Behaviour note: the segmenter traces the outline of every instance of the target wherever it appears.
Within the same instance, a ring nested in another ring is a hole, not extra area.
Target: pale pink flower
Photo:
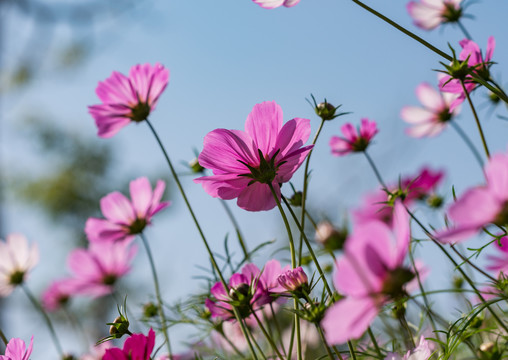
[[[487,255],[488,262],[486,268],[491,271],[495,272],[498,276],[501,272],[508,276],[508,236],[503,236],[499,241],[495,241],[494,244],[495,248],[499,251],[497,256],[491,255]]]
[[[476,234],[483,227],[490,224],[496,224],[500,226],[505,226],[508,222],[508,190],[508,154],[496,154],[490,158],[485,166],[484,171],[487,182],[484,186],[480,186],[469,189],[450,206],[447,212],[448,216],[455,224],[452,228],[438,232],[435,236],[442,242],[448,243],[461,241]]]
[[[113,137],[119,130],[127,125],[131,122],[140,122],[144,120],[149,116],[150,112],[154,110],[159,97],[166,87],[169,79],[169,70],[165,69],[161,64],[157,63],[153,66],[148,64],[134,66],[130,69],[128,77],[118,72],[113,72],[111,76],[104,81],[99,83],[96,89],[96,93],[103,104],[89,106],[89,112],[94,117],[98,130],[98,136],[105,138]]]
[[[131,241],[125,241],[121,242],[90,243],[89,249],[76,249],[69,255],[67,263],[73,275],[73,279],[76,287],[75,294],[86,295],[97,297],[112,293],[113,287],[117,280],[129,272],[132,260],[137,251],[137,246],[131,246]]]
[[[160,202],[165,188],[165,183],[159,179],[153,192],[149,181],[146,177],[142,177],[130,182],[130,190],[131,200],[119,192],[113,192],[102,198],[100,203],[102,212],[106,219],[92,218],[88,219],[85,226],[85,232],[88,238],[92,242],[107,242],[133,239],[132,238],[137,234],[141,233],[147,225],[151,225],[151,218],[160,211],[170,205],[170,202]]]
[[[334,282],[336,288],[345,298],[332,305],[325,314],[322,324],[328,342],[332,344],[340,344],[352,339],[359,339],[377,315],[382,307],[392,299],[404,296],[406,289],[406,284],[415,277],[413,271],[403,265],[409,247],[410,237],[409,217],[402,203],[398,201],[395,205],[393,230],[384,223],[379,221],[373,221],[356,225],[353,233],[346,242],[344,253],[337,261]]]
[[[102,360],[106,350],[112,347],[112,344],[109,340],[98,345],[96,345],[91,348],[89,353],[85,354],[80,357],[80,360]]]
[[[434,136],[440,133],[447,125],[458,113],[457,103],[454,102],[458,98],[458,94],[446,93],[441,93],[433,88],[427,83],[422,83],[417,87],[416,92],[417,96],[424,107],[407,106],[402,109],[400,115],[402,119],[413,126],[407,129],[406,133],[411,136],[418,138],[428,136]],[[450,110],[453,103],[454,109]]]
[[[33,335],[29,345],[27,349],[25,343],[25,342],[18,338],[14,338],[10,339],[8,343],[6,348],[5,355],[0,355],[0,360],[28,360],[32,352],[33,346]]]
[[[407,352],[403,357],[398,354],[394,353],[388,353],[385,360],[428,360],[432,354],[432,351],[429,342],[421,335],[418,346],[414,349]]]
[[[213,130],[205,136],[203,150],[199,156],[199,163],[204,167],[212,170],[213,175],[201,177],[193,181],[200,183],[209,195],[226,200],[237,198],[238,206],[249,211],[270,210],[277,205],[269,186],[271,184],[279,200],[281,199],[280,185],[290,180],[294,173],[298,169],[313,146],[303,146],[310,134],[310,120],[298,118],[292,119],[283,125],[282,109],[273,101],[256,104],[246,120],[245,131],[220,129]]]
[[[148,335],[140,334],[134,334],[127,338],[124,343],[123,348],[124,349],[114,348],[107,349],[103,357],[103,360],[150,360],[152,351],[155,345],[155,332],[150,328]]]
[[[23,284],[26,280],[28,273],[39,261],[39,254],[37,245],[35,243],[29,248],[27,239],[21,234],[14,233],[7,235],[5,242],[0,239],[0,297],[8,296],[16,286]]]
[[[414,1],[408,2],[407,9],[414,22],[414,24],[422,29],[429,30],[433,29],[444,23],[457,22],[460,18],[462,14],[462,9],[460,5],[463,0],[421,0],[420,2]]]
[[[338,156],[342,156],[354,152],[361,152],[366,150],[372,139],[378,132],[376,121],[370,121],[366,118],[361,119],[361,124],[358,130],[350,123],[345,124],[341,127],[341,131],[344,137],[334,136],[330,139],[329,143],[333,155]]]
[[[48,288],[44,291],[41,297],[41,303],[45,310],[50,311],[55,311],[61,308],[66,305],[68,301],[77,290],[77,285],[74,279],[68,278],[64,279],[58,280],[52,282]]]
[[[276,8],[281,6],[290,7],[294,6],[299,3],[300,0],[253,0],[253,2],[257,4],[266,9],[271,9]]]

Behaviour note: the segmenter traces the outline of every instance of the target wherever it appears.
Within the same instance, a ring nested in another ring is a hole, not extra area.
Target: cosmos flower
[[[10,339],[6,347],[5,355],[0,355],[0,360],[28,360],[32,352],[33,346],[33,335],[29,345],[27,349],[25,343],[25,342],[18,338],[14,338]]]
[[[422,29],[429,30],[433,29],[444,23],[451,23],[459,21],[462,14],[461,2],[464,0],[421,0],[420,2],[414,1],[408,2],[407,9],[414,22],[414,24]]]
[[[299,3],[300,0],[253,0],[253,2],[257,4],[266,9],[271,9],[276,8],[281,6],[290,7],[294,6]]]
[[[338,156],[346,155],[352,152],[360,152],[365,151],[372,139],[378,132],[376,121],[370,121],[366,118],[361,119],[361,124],[358,130],[350,123],[345,124],[341,127],[341,131],[344,137],[334,136],[332,137],[329,144],[333,155]]]
[[[35,244],[30,247],[28,245],[27,239],[21,234],[14,233],[7,235],[5,242],[0,239],[0,297],[8,296],[16,286],[23,284],[26,280],[28,273],[38,262],[39,258],[38,246]]]
[[[148,335],[140,334],[133,334],[126,339],[122,349],[114,348],[107,349],[102,359],[105,360],[150,360],[152,351],[155,345],[155,332],[150,328]]]
[[[161,65],[157,63],[153,66],[148,64],[134,66],[130,69],[128,77],[118,72],[113,72],[111,76],[104,81],[99,83],[96,89],[96,93],[103,104],[89,106],[89,112],[95,120],[96,125],[98,129],[98,136],[104,138],[108,138],[113,136],[122,128],[132,122],[140,122],[147,119],[149,115],[155,108],[157,102],[160,96],[166,87],[169,79],[169,71]]]
[[[385,360],[428,360],[432,354],[432,351],[429,342],[421,335],[418,346],[412,350],[407,351],[407,352],[403,357],[398,354],[394,353],[388,353]]]
[[[85,232],[90,242],[111,242],[131,239],[137,234],[141,233],[145,227],[151,223],[151,218],[160,211],[171,204],[168,202],[160,202],[165,188],[165,183],[159,179],[153,192],[149,181],[146,177],[142,177],[130,182],[130,189],[131,201],[119,192],[113,192],[102,198],[100,203],[102,212],[106,219],[93,218],[89,218],[85,225]]]
[[[295,118],[283,125],[282,109],[273,101],[256,104],[246,120],[245,131],[220,129],[213,130],[205,136],[203,150],[199,156],[199,163],[204,167],[212,170],[213,175],[200,177],[193,181],[202,185],[204,189],[209,195],[226,200],[237,198],[238,206],[249,211],[269,210],[275,207],[276,203],[269,186],[271,184],[277,197],[281,199],[280,185],[290,180],[294,173],[298,169],[313,146],[303,146],[310,134],[310,123],[308,119]]]
[[[41,299],[41,303],[45,310],[50,311],[55,311],[66,305],[71,296],[76,293],[77,289],[77,285],[75,281],[69,277],[65,279],[57,280],[52,282],[48,288],[43,292]]]

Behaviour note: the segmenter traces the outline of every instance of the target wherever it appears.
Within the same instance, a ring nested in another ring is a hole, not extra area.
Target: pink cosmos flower
[[[214,175],[197,178],[193,182],[200,183],[209,195],[226,200],[238,198],[237,203],[240,208],[250,211],[270,210],[277,205],[268,184],[271,184],[280,201],[280,185],[290,180],[294,173],[298,169],[313,146],[303,146],[310,134],[310,120],[297,118],[288,121],[283,127],[282,110],[274,101],[256,104],[246,120],[245,131],[220,129],[213,130],[205,136],[203,150],[199,156],[199,162],[204,168],[212,169]]]
[[[414,349],[408,351],[402,358],[399,354],[393,353],[388,353],[385,360],[428,360],[432,354],[432,351],[429,342],[421,335],[418,346]]]
[[[489,74],[490,61],[491,61],[495,47],[495,40],[492,36],[488,38],[487,47],[485,58],[483,58],[482,52],[477,44],[471,40],[467,39],[464,39],[458,43],[463,48],[459,55],[459,60],[464,61],[468,59],[467,63],[469,67],[473,67],[475,68],[474,72],[481,75],[483,78],[488,79],[490,75]],[[445,75],[439,79],[439,87],[445,92],[460,94],[459,99],[465,99],[465,95],[459,79],[452,79],[450,75]],[[466,89],[469,93],[476,88],[477,84],[472,78],[471,76],[467,76],[464,81]]]
[[[498,251],[498,256],[490,255],[487,257],[488,261],[487,269],[496,273],[496,275],[500,275],[501,272],[508,276],[508,236],[503,236],[499,241],[495,241],[494,244],[495,247]]]
[[[130,69],[128,77],[118,72],[113,72],[111,76],[103,82],[99,82],[95,92],[103,104],[89,106],[89,112],[93,117],[98,128],[98,137],[107,138],[114,136],[119,130],[127,125],[131,122],[140,122],[144,120],[149,116],[150,112],[154,110],[159,97],[166,87],[169,79],[169,70],[165,69],[161,64],[157,63],[153,66],[148,64],[134,66]]]
[[[5,242],[0,239],[0,297],[8,296],[16,286],[20,285],[25,282],[29,271],[38,263],[39,257],[38,246],[35,244],[29,248],[27,239],[21,234],[14,233],[8,235]]]
[[[384,222],[374,221],[355,226],[354,232],[346,242],[344,254],[337,260],[334,281],[335,287],[345,298],[332,305],[325,314],[322,324],[328,342],[332,344],[340,344],[352,339],[356,339],[360,337],[380,311],[381,307],[394,298],[405,296],[405,285],[415,277],[414,272],[402,264],[407,254],[410,241],[409,217],[403,205],[398,200],[395,205],[393,231]]]
[[[354,152],[361,152],[365,150],[374,136],[379,132],[375,121],[370,121],[366,118],[361,119],[361,124],[358,130],[350,123],[346,123],[341,127],[341,131],[344,136],[345,137],[333,136],[329,143],[333,155],[338,156],[342,156]]]
[[[151,218],[160,211],[170,205],[170,202],[160,202],[165,188],[165,183],[159,179],[153,192],[149,181],[146,177],[142,177],[130,182],[130,189],[131,201],[119,192],[113,192],[102,198],[100,203],[102,212],[106,219],[92,218],[88,219],[85,226],[85,232],[90,242],[111,242],[131,239],[137,234],[141,233],[146,226],[151,224]]]
[[[462,9],[460,5],[463,0],[421,0],[420,2],[414,1],[408,2],[407,9],[414,22],[414,24],[422,29],[429,30],[433,29],[444,23],[458,22],[462,14]]]
[[[107,349],[103,357],[103,360],[151,360],[151,354],[155,344],[155,332],[151,329],[150,329],[147,337],[143,334],[134,334],[127,338],[123,345],[123,349],[115,348]]]
[[[253,0],[253,2],[257,4],[266,9],[271,9],[276,8],[281,6],[290,7],[294,6],[299,3],[300,0]]]
[[[80,357],[80,360],[102,360],[106,350],[112,347],[112,343],[109,341],[102,343],[98,345],[96,345],[91,348],[89,353],[85,354]]]
[[[124,241],[122,242],[113,242],[91,243],[88,249],[76,249],[69,255],[67,263],[73,275],[73,279],[75,288],[75,294],[88,295],[97,297],[109,294],[113,291],[113,286],[117,280],[129,272],[131,262],[137,251],[137,247],[131,245],[131,241]]]
[[[68,301],[73,294],[75,294],[78,289],[77,285],[74,279],[67,278],[65,279],[57,280],[52,282],[42,295],[41,303],[45,310],[52,312],[58,310],[67,304]]]
[[[508,193],[506,190],[508,187],[508,154],[496,154],[490,158],[485,166],[484,171],[487,181],[486,185],[473,188],[468,190],[454,203],[449,208],[447,212],[448,216],[456,225],[452,228],[438,232],[436,236],[441,242],[448,243],[462,241],[475,234],[483,227],[489,224],[496,224],[500,226],[505,226],[508,222]]]
[[[458,113],[459,109],[457,107],[459,104],[454,101],[458,98],[458,94],[446,93],[441,93],[434,89],[427,83],[422,83],[417,87],[416,92],[417,96],[424,107],[407,106],[402,109],[400,115],[402,119],[408,123],[414,126],[407,129],[406,133],[411,136],[419,138],[427,136],[434,136],[440,133],[447,125]]]
[[[8,343],[6,348],[5,355],[0,355],[0,360],[28,360],[32,352],[33,346],[33,335],[29,345],[27,349],[25,343],[25,342],[18,338],[14,338],[10,339]]]
[[[287,270],[282,272],[278,277],[278,281],[280,285],[289,292],[292,293],[298,294],[304,291],[308,293],[310,290],[307,276],[302,267],[301,266],[296,268]]]

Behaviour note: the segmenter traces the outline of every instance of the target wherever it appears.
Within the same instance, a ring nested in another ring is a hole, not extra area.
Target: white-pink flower
[[[463,0],[421,0],[420,2],[414,1],[408,2],[407,9],[414,22],[414,24],[422,29],[429,30],[433,29],[444,23],[457,22],[460,18],[462,14],[462,9],[460,5]]]
[[[281,6],[290,7],[294,6],[299,3],[300,0],[253,0],[253,2],[257,4],[266,9],[271,9],[276,8]]]
[[[400,356],[399,354],[395,353],[388,353],[385,360],[428,360],[432,354],[431,348],[429,342],[421,335],[418,346],[414,349],[407,352],[404,356]]]
[[[408,106],[402,108],[400,115],[402,119],[413,126],[405,131],[410,136],[418,138],[428,136],[435,136],[441,132],[459,111],[457,105],[463,101],[463,98],[458,102],[456,102],[460,95],[451,93],[441,93],[433,88],[429,83],[421,83],[416,90],[416,95],[424,107]]]
[[[0,239],[0,297],[8,296],[16,286],[20,285],[25,282],[28,272],[38,263],[39,255],[37,245],[35,244],[30,247],[28,245],[27,239],[21,234],[14,233],[9,235],[8,234],[5,242]]]

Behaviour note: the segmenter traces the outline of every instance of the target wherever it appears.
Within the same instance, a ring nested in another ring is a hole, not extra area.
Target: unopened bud
[[[324,120],[331,120],[335,118],[335,116],[336,108],[325,100],[325,102],[320,103],[316,106],[315,110],[316,114]]]
[[[158,314],[158,310],[156,305],[150,302],[151,303],[144,304],[143,309],[143,314],[145,318],[149,318],[154,317]]]
[[[338,229],[333,226],[329,221],[323,221],[318,224],[315,234],[315,241],[322,245],[329,250],[338,250],[342,249],[344,244],[347,237],[347,229]]]
[[[437,209],[441,207],[443,203],[443,198],[440,196],[435,194],[430,196],[427,199],[427,204],[432,208]]]
[[[199,162],[197,158],[196,158],[191,161],[190,161],[188,165],[192,172],[193,173],[197,174],[202,173],[205,171],[205,168],[199,164]]]
[[[131,334],[131,333],[128,328],[129,328],[129,322],[123,315],[119,315],[121,316],[116,317],[113,323],[110,323],[110,327],[109,334],[115,338],[120,338],[124,335],[127,334]]]
[[[302,206],[302,192],[300,191],[298,191],[294,193],[289,200],[289,203],[293,206],[297,207]]]

